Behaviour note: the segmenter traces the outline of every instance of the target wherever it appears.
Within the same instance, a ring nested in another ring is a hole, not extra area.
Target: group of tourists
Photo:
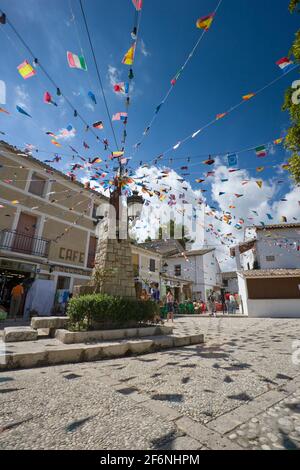
[[[227,313],[228,314],[236,314],[237,309],[239,306],[239,298],[238,294],[234,294],[227,292],[222,291],[218,298],[214,291],[211,291],[208,297],[207,305],[209,314],[215,317],[217,310],[218,303],[220,305],[222,310],[223,314]]]

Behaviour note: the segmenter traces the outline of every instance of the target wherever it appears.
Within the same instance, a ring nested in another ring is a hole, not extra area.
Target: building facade
[[[174,254],[166,258],[167,264],[167,274],[179,280],[183,279],[190,284],[191,288],[189,298],[191,299],[202,300],[206,301],[209,294],[212,290],[217,291],[221,288],[222,283],[221,278],[221,274],[219,264],[215,256],[215,249],[204,249],[202,250],[193,250],[182,253]]]
[[[253,232],[256,237],[246,241],[231,249],[231,254],[236,258],[239,289],[243,310],[246,315],[257,317],[300,317],[300,224],[280,224],[261,227],[253,227]]]
[[[26,279],[36,279],[54,281],[56,291],[65,291],[72,292],[74,286],[84,284],[89,281],[94,264],[96,246],[95,227],[97,223],[96,212],[98,207],[106,198],[94,191],[87,189],[80,183],[73,181],[65,175],[29,155],[24,154],[4,142],[0,142],[0,302],[7,303],[10,291],[15,284]]]

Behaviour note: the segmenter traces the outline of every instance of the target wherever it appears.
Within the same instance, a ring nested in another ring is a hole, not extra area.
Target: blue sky
[[[299,16],[289,14],[287,0],[223,0],[211,29],[205,35],[195,54],[182,74],[168,100],[161,110],[143,145],[130,164],[134,168],[142,161],[150,160],[240,101],[243,95],[257,90],[281,74],[275,62],[288,53],[299,24]],[[78,0],[0,0],[0,6],[60,87],[89,123],[104,120],[105,131],[97,131],[99,136],[113,142],[99,88]],[[184,61],[201,33],[195,26],[197,18],[211,13],[217,5],[217,0],[188,1],[168,0],[145,0],[141,22],[140,37],[144,47],[138,46],[134,67],[134,86],[127,129],[128,133],[126,155],[132,157],[134,144],[139,141],[145,128],[170,85],[170,81]],[[90,134],[85,132],[80,121],[74,118],[68,106],[58,98],[58,108],[43,103],[43,93],[48,90],[56,100],[54,87],[38,68],[37,76],[24,81],[17,71],[17,65],[30,57],[8,25],[0,25],[1,57],[0,79],[7,83],[7,107],[12,116],[0,115],[0,130],[6,133],[5,140],[22,148],[27,142],[50,152],[72,153],[68,147],[69,143],[85,157],[105,156],[102,145]],[[188,165],[184,157],[223,153],[259,145],[280,137],[289,123],[288,115],[280,110],[285,90],[298,76],[298,71],[293,71],[273,86],[203,132],[169,155],[175,158],[183,157],[173,168]],[[129,68],[120,62],[131,42],[130,34],[133,22],[134,9],[130,0],[101,1],[83,0],[111,114],[124,110],[123,101],[114,93],[110,82],[113,77],[126,81]],[[242,176],[266,180],[267,187],[279,178],[286,181],[269,194],[262,189],[259,197],[263,200],[271,198],[274,203],[293,189],[286,173],[278,173],[278,169],[267,169],[258,175],[254,167],[265,165],[278,165],[288,157],[282,147],[276,147],[268,157],[259,160],[252,151],[239,157],[239,168],[250,169]],[[45,134],[45,130],[56,132],[70,124],[76,128],[76,136],[68,141],[60,141],[64,147],[56,149]],[[66,50],[80,54],[80,38],[89,71],[85,72],[68,68]],[[189,180],[193,189],[200,189],[194,181],[213,168],[202,164],[203,156],[192,160]],[[205,194],[210,204],[217,205],[220,186],[212,187],[210,181],[202,187],[209,191]],[[34,118],[30,119],[16,113],[15,104],[22,104]],[[93,109],[87,95],[90,89],[96,94],[98,103]],[[65,158],[57,168],[67,170],[72,158]],[[120,142],[123,125],[116,122],[115,131]],[[83,139],[90,145],[90,152],[83,149]],[[39,157],[43,160],[52,156],[39,152]],[[225,160],[219,159],[217,164],[220,168]],[[72,19],[71,5],[77,23]]]

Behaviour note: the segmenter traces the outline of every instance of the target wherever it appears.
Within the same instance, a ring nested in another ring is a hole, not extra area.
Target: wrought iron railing
[[[49,253],[50,240],[45,239],[38,237],[33,237],[29,235],[15,231],[5,229],[0,232],[0,249],[36,256],[47,258]]]

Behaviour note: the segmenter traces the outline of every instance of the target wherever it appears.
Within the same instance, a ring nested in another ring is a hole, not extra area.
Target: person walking
[[[22,284],[20,283],[13,288],[11,292],[10,310],[9,313],[10,318],[14,318],[15,322],[16,320],[18,312],[19,313],[22,297],[24,294],[24,289]]]
[[[215,316],[216,316],[216,304],[215,306],[216,299],[213,291],[212,291],[208,298],[208,308],[210,315]]]
[[[230,294],[231,293],[227,292],[225,294],[225,302],[227,314],[231,313],[229,312],[230,304]]]
[[[230,294],[229,303],[230,314],[231,313],[236,314],[236,302],[235,298],[233,294]]]
[[[166,297],[167,311],[167,320],[168,322],[170,318],[174,323],[174,297],[171,291],[169,290],[167,293]]]

